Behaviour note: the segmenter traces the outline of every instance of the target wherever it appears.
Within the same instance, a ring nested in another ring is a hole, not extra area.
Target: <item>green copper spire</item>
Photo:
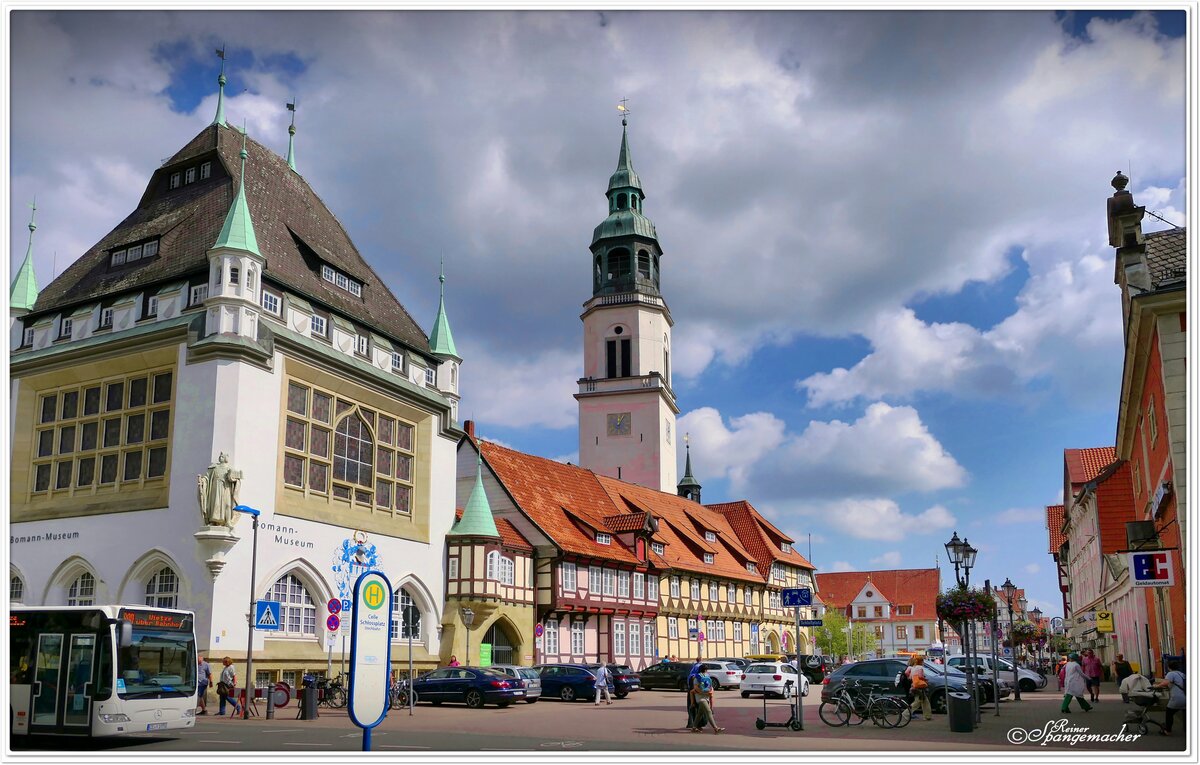
[[[681,497],[692,499],[698,503],[700,499],[701,484],[697,481],[693,475],[690,460],[690,434],[685,436],[685,441],[687,453],[685,469],[685,473],[682,479],[677,483],[677,495]]]
[[[436,354],[457,357],[457,352],[446,314],[444,303],[444,268],[442,268],[439,277],[441,293],[438,312],[430,338],[431,350]]]
[[[31,310],[36,302],[39,292],[33,262],[32,248],[33,236],[37,227],[35,222],[36,204],[36,199],[32,205],[31,219],[28,225],[29,232],[29,242],[24,260],[12,285],[10,296],[10,308],[27,311]]]
[[[245,185],[246,161],[248,154],[246,147],[246,130],[242,126],[243,144],[240,154],[241,160],[241,169],[238,192],[225,220],[224,224],[214,248],[224,247],[251,252],[261,256],[245,195]]]
[[[482,459],[481,452],[477,458],[477,475],[475,484],[470,495],[462,516],[451,529],[449,535],[470,536],[481,536],[500,537],[486,495],[482,479]]]
[[[292,112],[292,119],[288,130],[289,136],[289,143],[287,159],[288,166],[293,172],[297,172],[295,160],[294,139],[296,131],[295,123],[296,101],[295,96],[291,102],[287,104],[287,109]]]
[[[640,178],[634,170],[632,164],[631,155],[628,144],[627,127],[627,120],[623,118],[622,122],[623,130],[617,168],[610,178],[608,189],[612,191],[618,189],[635,189],[641,193],[641,185]]]
[[[211,125],[226,126],[224,115],[223,92],[224,87],[227,81],[224,71],[225,55],[224,45],[221,49],[216,50],[216,54],[222,60],[221,71],[218,78],[219,89],[216,115]]]

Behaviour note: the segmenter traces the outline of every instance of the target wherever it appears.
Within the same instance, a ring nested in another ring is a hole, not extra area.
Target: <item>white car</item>
[[[774,661],[772,662],[756,662],[747,667],[742,678],[741,697],[746,698],[753,694],[774,695],[789,699],[799,687],[801,696],[807,696],[809,692],[809,682],[806,676],[789,663]]]
[[[994,665],[991,656],[975,656],[974,662],[986,677],[991,677],[994,668],[1000,680],[1014,686],[1019,680],[1021,692],[1030,692],[1044,689],[1048,682],[1047,678],[1036,672],[1020,667],[1014,672],[1012,661],[1002,658],[996,659]],[[952,656],[947,659],[948,665],[961,671],[968,666],[964,656]]]
[[[719,690],[725,688],[738,688],[742,682],[743,671],[736,663],[721,661],[704,661],[703,663],[707,668],[707,673],[713,682],[714,690]]]

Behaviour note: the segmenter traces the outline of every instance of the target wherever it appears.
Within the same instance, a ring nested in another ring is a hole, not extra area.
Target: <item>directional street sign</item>
[[[798,624],[802,627],[819,627],[823,626],[823,620],[819,619],[810,619],[806,620],[799,620]]]
[[[782,590],[782,605],[785,607],[804,606],[808,606],[812,605],[812,594],[810,588],[790,588]]]
[[[280,630],[281,607],[281,603],[273,601],[261,601],[256,601],[254,630],[275,631]]]

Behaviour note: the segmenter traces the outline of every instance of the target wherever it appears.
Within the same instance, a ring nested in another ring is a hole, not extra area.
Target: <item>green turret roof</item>
[[[482,458],[481,452],[477,459],[477,472],[476,481],[468,500],[462,516],[453,526],[449,534],[461,536],[482,536],[499,537],[499,535],[485,491],[482,479]]]
[[[635,188],[641,190],[640,179],[632,166],[631,156],[628,145],[626,121],[622,119],[623,131],[617,167],[610,179],[608,191],[620,188]]]
[[[680,489],[695,487],[696,488],[702,488],[700,483],[696,480],[692,473],[692,467],[690,461],[690,445],[688,445],[684,476],[679,482],[677,486]]]
[[[431,350],[436,354],[456,357],[458,356],[446,313],[444,303],[444,285],[445,279],[444,270],[438,275],[441,286],[441,292],[438,312],[433,329],[429,337]]]
[[[33,235],[36,229],[36,224],[34,218],[36,211],[36,204],[35,202],[29,225],[29,242],[24,260],[12,285],[10,296],[10,309],[17,309],[27,311],[31,310],[36,302],[39,292],[33,263],[32,248]]]
[[[248,153],[245,147],[246,133],[243,127],[243,147],[240,153],[241,161],[241,171],[239,177],[239,186],[237,194],[226,217],[224,224],[216,242],[214,248],[224,247],[251,252],[261,257],[245,193],[245,166]]]

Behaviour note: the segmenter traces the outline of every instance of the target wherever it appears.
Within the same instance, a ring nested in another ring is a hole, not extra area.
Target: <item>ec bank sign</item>
[[[1173,551],[1160,551],[1137,552],[1129,553],[1129,565],[1133,587],[1155,587],[1170,586],[1175,585],[1173,559]]]

